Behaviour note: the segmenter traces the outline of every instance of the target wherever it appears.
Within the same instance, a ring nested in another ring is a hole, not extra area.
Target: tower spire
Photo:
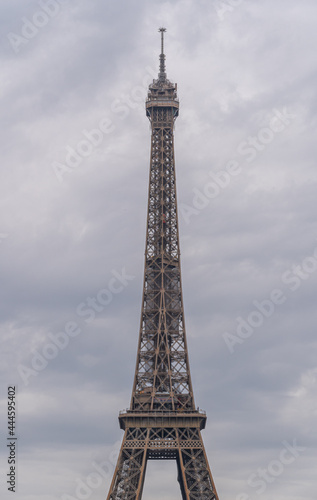
[[[166,72],[165,63],[164,44],[164,33],[166,32],[166,28],[162,27],[158,30],[161,34],[161,48],[160,61],[160,65],[159,80],[161,81],[166,80]]]

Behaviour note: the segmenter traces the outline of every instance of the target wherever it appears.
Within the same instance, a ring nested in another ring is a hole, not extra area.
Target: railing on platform
[[[204,410],[198,409],[200,408],[193,410],[168,411],[150,410],[143,411],[137,410],[132,410],[128,408],[121,410],[119,412],[120,415],[131,414],[131,415],[136,414],[143,414],[157,416],[173,416],[183,414],[191,414],[206,415],[206,411]]]

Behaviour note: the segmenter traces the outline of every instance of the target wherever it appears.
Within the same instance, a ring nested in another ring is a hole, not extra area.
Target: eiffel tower
[[[147,460],[176,460],[182,500],[219,500],[209,466],[201,435],[206,423],[206,414],[195,407],[190,373],[185,328],[181,277],[173,134],[174,124],[179,112],[179,102],[177,96],[177,85],[170,82],[167,78],[165,65],[164,42],[165,28],[160,28],[161,42],[160,67],[158,77],[150,86],[146,103],[146,114],[151,124],[151,149],[146,242],[143,295],[137,360],[130,408],[119,415],[120,428],[124,430],[123,440],[107,500],[140,500],[142,496]]]

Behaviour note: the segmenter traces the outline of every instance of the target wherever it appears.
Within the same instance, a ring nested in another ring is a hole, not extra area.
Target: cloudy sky
[[[7,386],[17,386],[18,500],[105,499],[122,435],[117,419],[118,412],[129,405],[135,362],[141,301],[150,143],[150,130],[143,106],[148,84],[158,71],[159,26],[167,26],[166,49],[168,78],[177,83],[181,109],[175,130],[176,159],[185,313],[196,404],[207,411],[208,419],[203,437],[220,500],[315,500],[317,447],[316,408],[317,375],[316,306],[317,267],[316,170],[317,6],[315,1],[199,0],[148,1],[14,0],[1,3],[1,95],[2,99],[0,261],[1,283],[0,317],[1,353],[1,499],[14,497],[7,489]],[[149,500],[180,500],[175,463],[149,463],[143,497]]]

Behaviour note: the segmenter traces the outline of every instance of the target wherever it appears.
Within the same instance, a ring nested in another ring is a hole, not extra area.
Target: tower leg
[[[147,447],[148,435],[140,435],[135,437],[146,438],[143,442],[144,446],[136,448],[132,446],[129,446],[129,434],[131,434],[131,430],[127,429],[124,436],[117,463],[107,500],[141,500],[144,483],[147,459]],[[142,429],[138,429],[138,434],[142,433]],[[149,434],[147,430],[145,434]]]
[[[197,429],[192,430],[194,441],[186,441],[191,446],[186,448],[180,439],[177,459],[178,469],[178,478],[180,485],[183,500],[219,500],[213,480],[204,448],[201,436],[199,431],[199,440],[197,444]],[[187,435],[190,430],[187,430]]]

